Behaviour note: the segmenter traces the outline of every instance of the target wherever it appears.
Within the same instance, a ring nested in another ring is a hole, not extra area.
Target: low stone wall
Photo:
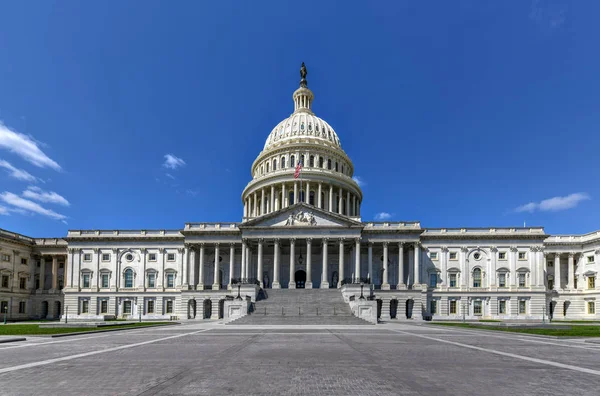
[[[228,300],[224,302],[224,319],[230,321],[238,319],[247,315],[251,302],[245,299],[239,300]]]

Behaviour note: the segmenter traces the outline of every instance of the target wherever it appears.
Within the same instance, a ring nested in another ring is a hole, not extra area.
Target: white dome
[[[265,144],[264,149],[265,150],[272,146],[281,144],[294,139],[303,137],[308,138],[313,138],[322,140],[326,143],[341,148],[341,143],[334,129],[325,121],[310,112],[300,110],[294,113],[289,117],[280,122],[272,131],[268,137]]]

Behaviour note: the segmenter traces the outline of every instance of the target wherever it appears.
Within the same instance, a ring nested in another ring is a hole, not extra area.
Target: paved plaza
[[[58,338],[29,338],[24,342],[0,344],[0,394],[5,395],[222,395],[226,394],[249,395],[303,394],[308,395],[342,394],[371,395],[558,395],[562,394],[597,395],[600,388],[600,345],[579,340],[561,340],[523,335],[439,327],[431,325],[389,324],[374,326],[351,326],[261,327],[190,323],[176,326]]]

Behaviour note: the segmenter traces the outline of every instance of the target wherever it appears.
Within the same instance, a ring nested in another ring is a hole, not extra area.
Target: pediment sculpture
[[[285,226],[295,225],[309,225],[313,226],[318,225],[315,216],[309,212],[299,211],[299,212],[291,214],[288,216]]]

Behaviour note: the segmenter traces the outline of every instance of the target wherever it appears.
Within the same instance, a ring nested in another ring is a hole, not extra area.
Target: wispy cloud
[[[168,169],[176,169],[180,167],[185,166],[186,164],[184,160],[174,155],[170,154],[166,154],[164,155],[165,161],[162,166]]]
[[[0,167],[6,169],[9,175],[14,178],[22,181],[33,182],[37,182],[38,180],[37,178],[26,171],[22,169],[18,169],[8,162],[4,160],[0,160]]]
[[[10,215],[8,208],[4,207],[5,206],[0,206],[0,215]]]
[[[62,222],[66,223],[66,216],[53,211],[49,209],[43,207],[37,203],[23,198],[13,193],[8,192],[4,191],[6,192],[0,193],[0,200],[13,207],[17,210],[34,213],[49,217],[53,219],[62,221]],[[13,208],[9,208],[10,212]]]
[[[530,202],[514,209],[515,212],[519,213],[524,212],[528,212],[532,213],[536,211],[558,211],[570,209],[576,207],[581,202],[592,198],[586,193],[574,193],[566,196],[560,196],[554,197],[537,202]]]
[[[50,168],[60,172],[61,168],[59,164],[50,158],[39,148],[38,143],[29,136],[13,131],[0,122],[0,147],[8,150],[18,155],[25,160],[40,168]]]
[[[34,186],[29,186],[22,194],[23,197],[29,198],[40,202],[57,204],[64,206],[70,206],[69,201],[62,196],[57,193],[53,191],[45,191],[38,187]]]
[[[169,173],[166,173],[165,176],[166,176],[174,180],[175,180],[175,177]]]
[[[366,185],[366,183],[361,177],[357,176],[353,176],[353,178],[352,179],[357,183],[359,187],[362,187]]]
[[[185,192],[186,194],[191,196],[194,197],[198,195],[199,193],[200,192],[196,189],[187,189]]]
[[[562,0],[550,2],[546,0],[532,0],[529,17],[533,21],[543,30],[550,31],[560,28],[566,22],[567,6],[566,2],[562,4]]]
[[[375,220],[380,221],[387,220],[391,218],[392,216],[393,215],[387,212],[380,212],[375,215]]]

